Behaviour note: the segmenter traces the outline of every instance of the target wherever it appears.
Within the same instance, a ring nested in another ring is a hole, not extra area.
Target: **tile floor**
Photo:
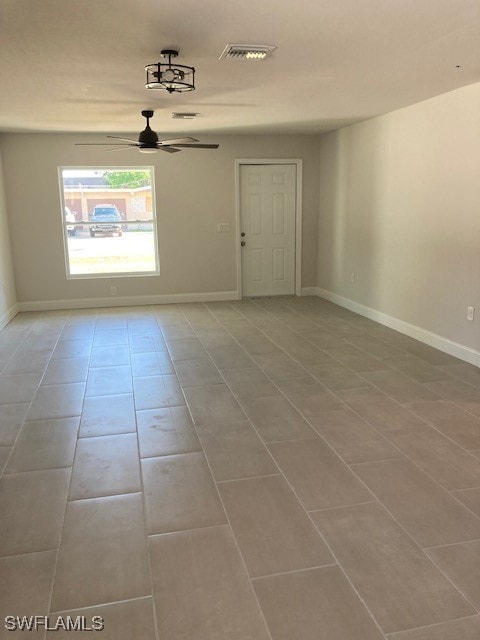
[[[50,615],[51,625],[60,614],[104,617],[103,640],[479,640],[480,628],[480,370],[321,299],[304,297],[233,302],[19,314],[0,334],[0,572],[0,638],[68,638],[70,632],[6,632],[3,616]]]

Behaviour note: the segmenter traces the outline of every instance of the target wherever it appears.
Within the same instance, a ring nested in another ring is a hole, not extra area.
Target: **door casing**
[[[236,243],[237,279],[237,299],[242,299],[242,268],[241,257],[240,198],[240,167],[243,165],[272,165],[291,164],[296,165],[296,191],[295,214],[295,296],[301,296],[301,276],[302,254],[302,178],[303,166],[302,159],[282,159],[272,158],[270,159],[239,159],[235,160],[235,199],[236,221],[236,235],[235,239]]]

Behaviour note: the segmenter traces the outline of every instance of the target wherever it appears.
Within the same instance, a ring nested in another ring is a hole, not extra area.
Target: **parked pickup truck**
[[[115,205],[109,204],[95,205],[90,221],[90,236],[94,237],[98,234],[110,235],[117,234],[118,236],[122,236],[122,227],[120,223],[121,221],[121,215]]]

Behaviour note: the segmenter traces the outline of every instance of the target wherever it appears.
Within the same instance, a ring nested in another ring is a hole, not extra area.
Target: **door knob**
[[[246,244],[246,242],[245,241],[241,241],[241,246],[245,246]]]
[[[244,237],[246,235],[245,232],[241,232],[241,237]]]

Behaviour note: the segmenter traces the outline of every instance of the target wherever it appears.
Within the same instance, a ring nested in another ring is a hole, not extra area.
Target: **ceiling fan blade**
[[[104,151],[109,152],[120,150],[132,149],[133,145],[121,145],[123,146],[118,145],[114,147],[116,148],[111,148]]]
[[[74,146],[108,146],[110,147],[115,146],[119,146],[126,147],[124,146],[132,147],[136,147],[139,145],[137,144],[133,144],[125,145],[125,143],[75,143]]]
[[[205,144],[199,143],[201,144],[185,144],[181,143],[183,144],[175,144],[176,147],[196,148],[207,149],[217,149],[219,146],[219,144]]]
[[[169,153],[173,153],[181,151],[181,149],[173,148],[175,147],[165,146],[159,146],[158,149]]]
[[[126,139],[121,137],[108,135],[106,137],[114,139],[117,139],[126,142],[135,144],[139,144],[137,140]]]
[[[165,145],[175,145],[179,144],[184,143],[198,142],[198,140],[194,138],[190,137],[184,137],[180,138],[177,138],[158,141],[158,143],[157,144],[162,146]]]

